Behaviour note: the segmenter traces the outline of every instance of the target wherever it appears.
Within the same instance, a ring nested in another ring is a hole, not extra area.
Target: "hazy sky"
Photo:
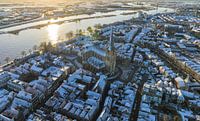
[[[51,4],[66,2],[70,3],[80,1],[90,1],[88,0],[0,0],[0,3],[25,3],[23,2],[28,3],[28,2],[43,3],[53,3]],[[198,2],[199,4],[200,0],[160,0],[161,1],[183,1],[192,2],[190,1],[194,2]],[[143,0],[137,0],[140,1],[145,1]],[[149,1],[154,1],[152,0],[146,0]],[[94,0],[90,0],[92,1]],[[98,0],[100,1],[102,0]],[[136,0],[132,0],[134,1]],[[160,1],[158,0],[156,0],[158,1]]]
[[[66,2],[77,1],[79,0],[0,0],[1,3],[22,3],[27,2],[25,3],[29,2],[42,3],[48,3],[46,2],[51,3],[55,3]]]
[[[0,0],[0,2],[11,2],[9,3],[16,2],[41,2],[52,1],[56,2],[54,1],[65,1],[63,0]]]

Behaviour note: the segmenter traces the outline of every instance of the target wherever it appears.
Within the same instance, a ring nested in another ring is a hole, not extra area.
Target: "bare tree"
[[[22,51],[21,53],[22,57],[25,57],[26,55],[26,51]]]
[[[29,52],[30,55],[32,52],[32,50],[31,49],[28,50]]]
[[[36,46],[35,44],[32,49],[34,50],[32,51],[36,51],[38,48],[37,44]]]
[[[92,35],[93,39],[99,39],[100,35],[98,30],[96,29],[95,29]]]
[[[83,35],[83,31],[84,30],[80,29],[76,31],[78,33],[75,33],[79,36]]]
[[[39,46],[39,50],[43,52],[46,52],[47,50],[47,43],[45,42],[41,42]]]
[[[92,27],[89,26],[87,29],[87,31],[88,31],[90,35],[92,35],[93,31]]]
[[[48,42],[47,45],[47,49],[46,50],[51,52],[55,49],[54,48],[51,42]]]
[[[3,60],[7,63],[9,63],[10,59],[10,57],[7,57]]]
[[[100,24],[95,24],[94,27],[96,29],[101,29],[102,27],[102,25]]]
[[[66,37],[69,39],[71,39],[72,38],[74,34],[73,31],[69,31],[71,32],[66,33]]]

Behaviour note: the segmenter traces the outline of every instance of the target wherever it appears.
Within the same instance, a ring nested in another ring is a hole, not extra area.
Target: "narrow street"
[[[135,104],[132,111],[132,116],[131,121],[137,121],[138,116],[141,102],[142,98],[143,87],[145,82],[148,80],[149,75],[148,74],[144,74],[142,77],[141,83],[138,85],[138,90],[137,90],[134,104]]]

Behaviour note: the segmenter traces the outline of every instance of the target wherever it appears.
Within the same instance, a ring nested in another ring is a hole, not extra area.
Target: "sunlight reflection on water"
[[[58,42],[59,35],[58,34],[59,29],[59,25],[53,24],[50,25],[49,24],[47,28],[48,32],[48,37],[50,41],[54,44]]]

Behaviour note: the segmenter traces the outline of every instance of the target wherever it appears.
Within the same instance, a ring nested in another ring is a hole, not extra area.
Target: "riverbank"
[[[40,21],[45,20],[45,19],[41,17],[39,18],[33,19],[31,20],[18,23],[11,24],[2,26],[0,26],[0,30],[3,29],[16,26],[29,23]]]
[[[21,31],[28,29],[39,29],[46,26],[53,24],[58,24],[59,25],[64,23],[65,22],[77,22],[83,20],[92,19],[99,18],[103,18],[117,16],[115,15],[103,15],[101,16],[87,17],[76,19],[67,20],[63,20],[59,21],[58,19],[58,21],[56,20],[55,19],[53,23],[50,19],[49,22],[42,24],[29,27],[15,30],[13,31],[9,31],[5,33],[13,34],[17,34]],[[4,33],[0,33],[1,34],[6,34]]]

